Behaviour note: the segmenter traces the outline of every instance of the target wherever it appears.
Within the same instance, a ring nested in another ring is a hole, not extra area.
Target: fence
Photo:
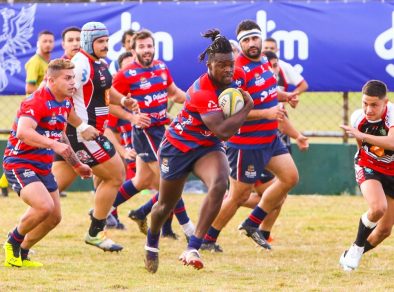
[[[320,139],[311,139],[311,142],[318,141],[328,141],[320,138],[336,138],[334,142],[340,142],[340,138],[345,144],[348,140],[338,125],[349,123],[352,112],[357,108],[361,107],[360,93],[322,92],[306,92],[300,96],[300,102],[296,109],[292,109],[288,105],[287,109],[291,120],[297,129],[305,134],[306,136]],[[24,96],[0,96],[0,115],[3,119],[0,119],[0,133],[8,133],[10,129],[18,107]],[[181,106],[177,105],[172,108],[171,112],[172,116],[178,112]]]

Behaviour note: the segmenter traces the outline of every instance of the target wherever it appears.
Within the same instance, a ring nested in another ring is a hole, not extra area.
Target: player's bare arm
[[[240,89],[244,99],[244,107],[237,113],[224,120],[223,113],[219,112],[211,113],[203,115],[201,117],[204,123],[216,136],[225,141],[235,134],[246,119],[246,118],[253,107],[253,101],[248,92],[244,91]]]
[[[167,90],[168,92],[168,98],[169,98],[174,102],[179,103],[183,103],[186,99],[186,93],[175,85],[173,82],[168,88]]]
[[[359,130],[347,125],[341,125],[341,128],[344,129],[347,134],[351,135],[356,138],[359,142],[365,142],[382,148],[388,150],[394,150],[394,131],[393,127],[390,128],[387,136],[377,136],[364,133],[360,132]]]
[[[74,108],[72,108],[68,117],[68,123],[70,124],[77,129],[77,131],[81,134],[82,138],[88,141],[90,140],[94,140],[99,134],[98,130],[92,126],[85,123],[79,118],[75,112]]]
[[[129,94],[126,96],[123,95],[113,87],[111,87],[109,92],[110,98],[110,102],[111,104],[120,105],[125,107],[130,110],[134,112],[138,112],[139,110],[138,103],[135,99],[131,98],[131,95]]]

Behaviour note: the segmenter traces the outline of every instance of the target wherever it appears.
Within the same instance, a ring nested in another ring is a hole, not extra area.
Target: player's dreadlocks
[[[232,48],[230,43],[228,39],[220,34],[220,31],[216,29],[211,29],[201,35],[206,38],[211,38],[212,42],[204,52],[199,55],[199,60],[202,61],[205,59],[206,55],[208,55],[208,61],[210,61],[210,59],[214,54],[219,53],[232,53]]]

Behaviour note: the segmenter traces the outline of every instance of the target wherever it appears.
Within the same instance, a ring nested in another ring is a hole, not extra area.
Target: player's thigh
[[[54,203],[51,195],[45,186],[41,181],[35,181],[24,186],[20,192],[20,196],[24,202],[33,208],[38,209],[49,209],[52,211],[54,207]]]
[[[55,177],[60,190],[61,191],[62,191],[72,184],[72,183],[77,177],[77,175],[73,169],[71,165],[64,161],[54,161],[52,167],[52,172]]]
[[[367,179],[360,184],[360,188],[363,195],[368,204],[369,208],[370,208],[374,210],[381,209],[386,209],[387,205],[387,200],[381,182],[375,179]]]
[[[281,181],[289,184],[294,185],[298,182],[298,171],[293,159],[289,153],[285,153],[287,154],[283,154],[271,157],[271,158],[265,168],[271,172]]]
[[[229,173],[229,169],[228,165],[227,158],[224,152],[220,151],[212,151],[202,156],[195,162],[193,167],[193,171],[208,187],[208,188],[214,184],[219,183],[227,184]]]
[[[228,194],[227,199],[238,201],[244,201],[248,199],[253,189],[253,184],[245,183],[237,180],[231,177],[229,177],[229,190]]]
[[[153,173],[149,163],[145,162],[140,158],[142,157],[137,156],[136,159],[136,176],[132,179],[138,183],[136,184],[147,186],[145,185],[150,185],[151,179],[155,174]],[[158,163],[157,167],[159,171]]]
[[[109,180],[113,180],[120,184],[123,182],[125,174],[124,166],[122,160],[118,154],[116,153],[115,155],[108,160],[92,167],[93,173],[99,179],[108,181]]]

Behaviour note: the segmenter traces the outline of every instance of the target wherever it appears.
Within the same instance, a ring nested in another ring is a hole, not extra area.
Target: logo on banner
[[[394,10],[392,13],[391,26],[387,30],[383,32],[376,38],[374,46],[376,52],[379,57],[385,60],[390,60],[394,61]],[[394,77],[394,64],[390,63],[385,68],[387,73],[392,77]]]
[[[298,30],[287,31],[283,30],[278,30],[274,31],[276,27],[275,21],[267,19],[267,15],[266,11],[262,10],[258,10],[256,14],[256,23],[260,26],[263,40],[267,38],[268,33],[270,33],[270,37],[274,38],[277,42],[279,50],[278,57],[282,57],[283,59],[290,60],[295,59],[296,57],[300,60],[307,60],[309,56],[309,40],[307,35],[304,31]],[[296,70],[300,73],[303,71],[303,67],[299,64],[295,64],[294,66]],[[295,56],[295,52],[299,53]]]
[[[4,90],[8,85],[8,78],[7,73],[11,76],[21,71],[21,63],[16,57],[16,53],[25,52],[32,47],[29,41],[33,34],[33,25],[35,17],[35,14],[37,3],[26,8],[24,7],[18,12],[14,9],[6,8],[0,9],[0,13],[3,19],[3,24],[0,33],[0,43],[2,46],[0,49],[0,92]]]
[[[116,46],[120,44],[122,36],[125,30],[132,29],[135,31],[139,31],[141,28],[141,23],[132,20],[132,14],[128,12],[123,12],[120,17],[121,26],[119,30],[113,34],[110,35],[109,40],[109,45],[108,58],[112,60],[116,60],[121,52],[123,52],[123,47],[117,50]],[[155,40],[155,59],[161,59],[165,61],[173,61],[173,39],[171,35],[167,32],[158,31],[152,34]]]

